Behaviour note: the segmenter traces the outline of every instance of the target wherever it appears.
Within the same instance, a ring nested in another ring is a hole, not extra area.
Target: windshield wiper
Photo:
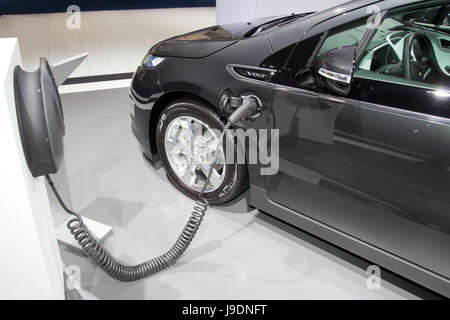
[[[315,12],[307,12],[309,13],[293,14],[289,16],[283,17],[270,21],[267,22],[248,31],[244,36],[245,38],[253,36],[261,32],[271,28],[275,26],[280,26],[289,23],[298,19],[314,13]]]

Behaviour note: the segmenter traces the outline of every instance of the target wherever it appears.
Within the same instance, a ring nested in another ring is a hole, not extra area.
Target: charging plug
[[[230,124],[234,124],[238,121],[243,118],[248,118],[254,115],[258,112],[259,106],[259,104],[256,98],[247,96],[243,96],[242,98],[241,96],[242,101],[242,105],[241,105],[230,115],[228,119],[230,123]]]

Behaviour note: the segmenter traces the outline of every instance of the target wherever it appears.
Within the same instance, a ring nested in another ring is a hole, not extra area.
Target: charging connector
[[[231,114],[229,118],[229,123],[234,124],[241,119],[247,119],[252,117],[258,113],[259,106],[256,98],[249,96],[243,96],[242,98],[241,96],[242,102],[242,104]]]
[[[259,98],[254,95],[243,95],[239,97],[235,97],[231,96],[229,91],[227,91],[220,97],[219,108],[221,113],[228,117],[229,121],[233,124],[242,119],[244,120],[255,119],[260,113],[262,104]]]

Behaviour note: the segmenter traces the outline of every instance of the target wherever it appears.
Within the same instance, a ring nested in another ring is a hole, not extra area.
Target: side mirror
[[[317,80],[327,88],[332,91],[342,95],[348,95],[350,92],[353,75],[354,71],[356,50],[355,46],[343,46],[327,52],[318,57],[313,67],[314,74]]]

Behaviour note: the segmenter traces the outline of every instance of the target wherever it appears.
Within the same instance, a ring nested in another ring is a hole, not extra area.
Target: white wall
[[[296,13],[315,11],[319,11],[327,9],[349,1],[350,0],[216,0],[216,23],[219,24],[238,22],[249,20],[256,18],[288,14],[295,12]]]
[[[15,65],[21,64],[20,54],[17,39],[0,39],[0,144],[2,148],[0,188],[0,299],[64,299],[64,289],[62,265],[56,240],[46,183],[43,178],[34,179],[29,172],[24,156],[19,135],[15,108],[13,84],[13,72]]]
[[[223,24],[251,20],[255,18],[255,13],[257,2],[259,0],[216,0],[216,24]]]

